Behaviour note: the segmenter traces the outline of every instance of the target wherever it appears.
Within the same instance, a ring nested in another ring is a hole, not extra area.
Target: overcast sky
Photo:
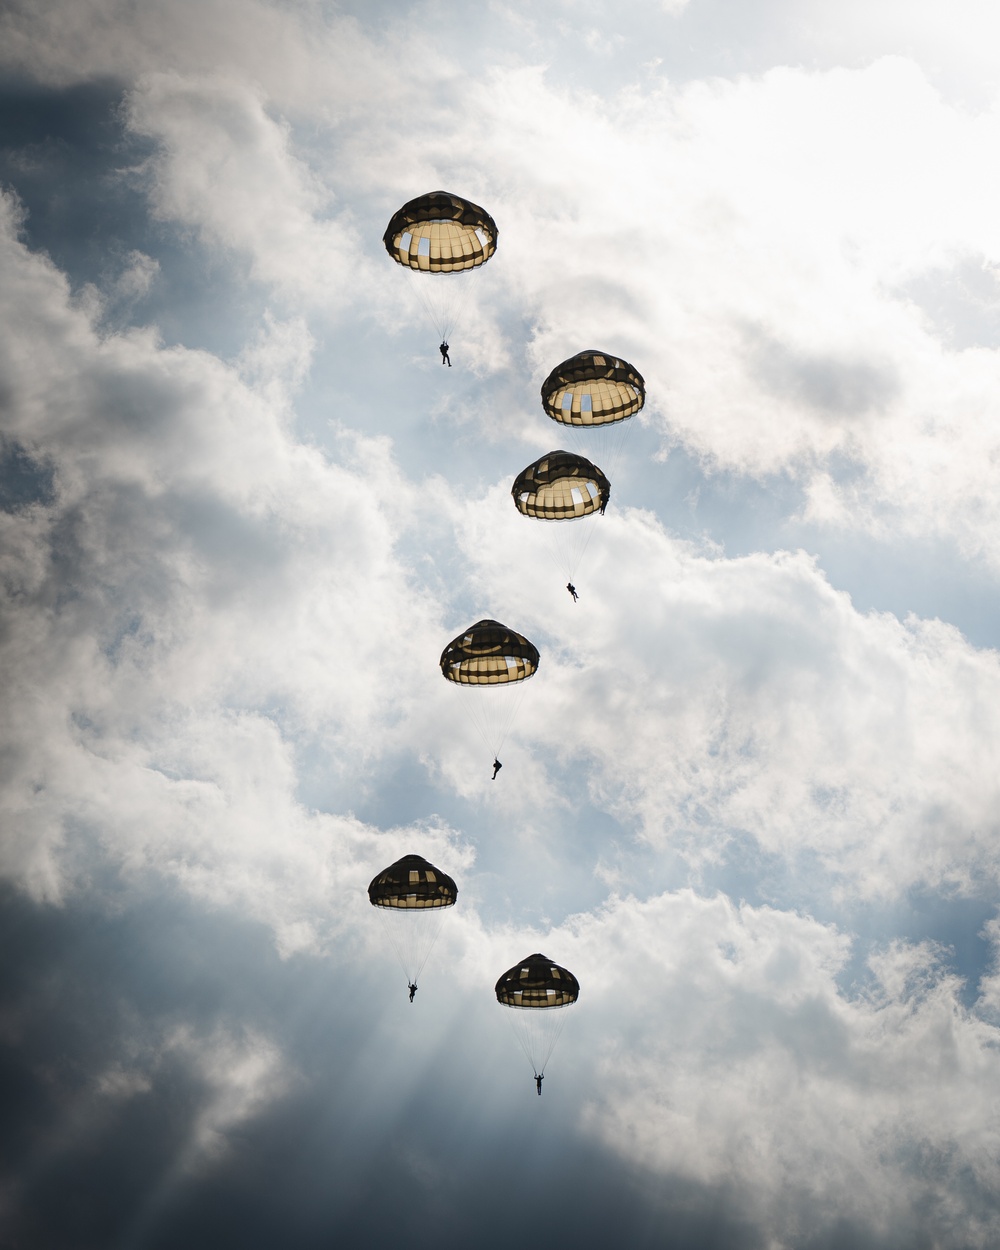
[[[29,1250],[381,1245],[718,1247],[727,1250],[918,1250],[1000,1246],[1000,19],[992,1],[528,0],[320,3],[262,0],[9,0],[0,7],[0,559],[2,563],[0,1243]],[[557,362],[587,347],[619,354],[642,371],[649,396],[617,459],[608,514],[593,523],[571,601],[545,525],[518,516],[508,494],[516,472],[566,438],[541,410],[538,387]],[[402,202],[440,188],[485,205],[500,229],[496,256],[472,278],[446,369],[411,278],[385,254],[381,233]],[[446,642],[484,616],[524,632],[542,653],[491,782],[490,757],[437,664]],[[412,851],[452,874],[460,887],[413,1002],[365,888],[378,869]],[[508,965],[536,950],[571,968],[581,982],[539,1097],[492,986]]]

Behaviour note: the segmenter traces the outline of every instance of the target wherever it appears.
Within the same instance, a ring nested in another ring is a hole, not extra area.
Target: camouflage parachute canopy
[[[454,880],[419,855],[409,854],[396,861],[374,877],[367,889],[372,906],[402,910],[423,910],[449,907],[456,903],[458,890]]]
[[[485,619],[476,623],[448,644],[440,658],[440,666],[443,674],[448,680],[462,685],[481,686],[494,686],[510,684],[527,679],[537,670],[540,658],[537,648],[523,636],[494,620]]]
[[[386,250],[396,262],[417,272],[448,273],[473,269],[484,264],[496,251],[498,232],[494,220],[483,208],[458,196],[438,190],[410,201],[392,215],[383,237]]]
[[[516,478],[511,491],[516,507],[523,515],[544,520],[568,520],[586,516],[598,511],[603,513],[610,496],[610,482],[601,469],[584,457],[560,450],[548,453],[523,470]]]
[[[496,983],[495,990],[498,1002],[508,1007],[537,1009],[566,1006],[577,1001],[580,987],[576,977],[566,969],[554,963],[544,955],[537,953],[528,956],[503,974]]]
[[[643,407],[645,400],[644,380],[635,368],[627,362],[599,351],[589,350],[580,353],[563,362],[552,371],[541,388],[543,406],[550,417],[562,424],[577,426],[596,426],[612,424],[630,417]]]

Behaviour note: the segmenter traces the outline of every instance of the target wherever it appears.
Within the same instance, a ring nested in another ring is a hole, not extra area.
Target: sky
[[[0,8],[0,650],[6,709],[0,725],[0,1245],[35,1250],[245,1247],[581,1245],[742,1250],[953,1250],[1000,1246],[1000,21],[993,4],[792,0],[423,0],[335,4],[306,0],[7,0]],[[547,526],[521,518],[509,498],[515,474],[566,438],[542,411],[538,388],[555,364],[588,347],[623,357],[646,378],[646,408],[627,424],[607,514],[593,522],[569,598]],[[402,202],[440,188],[484,205],[499,226],[497,254],[469,280],[445,368],[415,282],[386,256],[381,234]],[[491,781],[491,755],[437,664],[444,645],[489,616],[530,637],[541,653]],[[422,854],[459,883],[413,1001],[365,888],[376,872],[405,853]],[[492,989],[502,971],[535,950],[571,969],[582,986],[547,1069],[543,1098]]]

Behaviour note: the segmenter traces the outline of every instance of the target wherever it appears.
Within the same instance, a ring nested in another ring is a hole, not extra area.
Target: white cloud
[[[260,84],[269,95],[281,98],[286,105],[315,104],[319,95],[342,105],[360,97],[391,97],[397,89],[394,75],[376,54],[354,18],[325,14],[313,3],[294,8],[251,0],[184,0],[159,7],[133,6],[125,0],[84,0],[80,3],[44,0],[40,3],[9,5],[0,18],[4,63],[48,83],[61,85],[101,78],[130,83],[145,73],[214,74]]]
[[[987,207],[996,200],[996,115],[971,116],[943,103],[910,62],[889,58],[861,71],[773,71],[760,79],[624,92],[613,104],[587,93],[554,90],[538,70],[501,71],[480,91],[475,143],[510,172],[497,182],[496,216],[503,222],[519,298],[537,309],[540,329],[532,350],[536,376],[582,344],[597,343],[623,352],[646,373],[652,405],[668,435],[717,466],[763,476],[789,467],[808,484],[831,455],[858,465],[853,484],[835,485],[855,524],[881,528],[884,509],[897,532],[952,535],[968,553],[997,561],[997,521],[992,476],[998,379],[993,351],[948,352],[926,318],[893,291],[916,275],[978,255],[993,264],[1000,253],[1000,238]],[[608,170],[628,170],[623,178],[589,174],[595,152],[607,153]]]
[[[241,82],[209,77],[194,81],[174,75],[151,74],[129,96],[129,122],[134,131],[156,140],[160,150],[148,168],[153,181],[151,199],[154,211],[165,218],[196,229],[209,247],[235,247],[251,256],[251,277],[314,303],[334,308],[348,297],[350,284],[362,280],[364,265],[355,231],[328,215],[332,207],[329,196],[306,167],[289,152],[287,128],[267,116],[261,94]]]
[[[999,1094],[995,1028],[960,1003],[960,985],[929,948],[895,945],[873,958],[870,990],[847,997],[836,982],[850,949],[845,935],[806,917],[680,891],[647,900],[622,899],[545,937],[546,949],[577,973],[583,986],[576,1020],[567,1023],[557,1062],[583,1066],[591,1093],[583,1118],[585,1126],[629,1160],[655,1172],[724,1188],[776,1247],[793,1246],[844,1219],[904,1240],[919,1210],[922,1233],[936,1246],[991,1245],[1000,1230],[988,1197],[994,1185],[997,1136],[994,1110]]]
[[[638,826],[653,846],[681,851],[695,866],[721,856],[730,837],[750,834],[756,845],[813,878],[816,855],[834,889],[891,895],[919,882],[969,889],[980,872],[995,880],[998,789],[992,749],[1000,685],[998,653],[976,649],[945,623],[858,612],[803,553],[760,554],[733,560],[706,555],[668,536],[648,513],[608,513],[590,546],[578,581],[586,600],[575,608],[545,560],[538,531],[516,514],[499,485],[487,500],[469,504],[461,528],[469,561],[483,544],[503,555],[477,574],[482,595],[510,606],[506,623],[548,643],[520,729],[539,759],[585,760],[591,800]],[[541,804],[544,794],[528,786],[525,805]]]

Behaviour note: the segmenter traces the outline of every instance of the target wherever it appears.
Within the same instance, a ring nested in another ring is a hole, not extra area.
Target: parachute
[[[396,861],[374,877],[368,887],[369,900],[378,911],[411,990],[412,1002],[418,978],[439,935],[443,910],[456,904],[458,890],[454,880],[419,855],[409,854]]]
[[[582,518],[604,511],[610,495],[610,483],[602,470],[584,457],[558,450],[546,454],[527,467],[516,478],[511,492],[516,506],[523,515],[544,520],[570,520]]]
[[[494,620],[485,619],[477,622],[449,643],[442,653],[439,661],[442,673],[448,681],[469,689],[467,707],[474,724],[490,751],[497,757],[510,728],[523,696],[523,683],[536,672],[540,659],[538,649],[523,636]]]
[[[497,248],[498,232],[494,220],[482,207],[460,197],[441,190],[417,197],[404,205],[392,216],[383,237],[385,248],[392,259],[416,276],[414,290],[445,345],[457,322],[468,294],[468,273],[486,264]],[[423,275],[433,275],[431,282]]]
[[[596,350],[586,350],[559,364],[547,377],[541,388],[542,405],[548,416],[560,424],[593,439],[594,443],[579,444],[593,447],[613,473],[628,427],[624,423],[644,406],[645,385],[641,374],[629,362]]]
[[[503,974],[495,985],[496,1000],[503,1006],[514,1010],[508,1017],[520,1045],[533,1069],[536,1079],[542,1076],[563,1027],[565,1018],[558,1009],[575,1003],[579,996],[579,983],[574,975],[542,954],[538,953],[528,956]]]
[[[526,680],[537,670],[540,658],[538,650],[523,636],[494,620],[482,619],[449,643],[442,653],[440,665],[445,678],[460,685],[475,686],[502,686]]]
[[[577,521],[575,525],[550,527],[552,555],[571,583],[593,533],[594,515],[603,513],[610,496],[610,483],[601,469],[582,456],[558,450],[543,456],[523,470],[514,481],[511,492],[515,505],[523,515],[546,521]]]
[[[562,424],[576,426],[597,426],[617,423],[633,415],[643,407],[645,400],[644,380],[634,367],[622,360],[598,351],[589,350],[580,353],[563,362],[552,371],[541,388],[543,406],[550,417]]]
[[[446,273],[475,268],[485,263],[496,250],[498,232],[494,220],[483,208],[465,199],[442,191],[422,195],[408,202],[393,215],[383,237],[387,251],[398,263],[423,272]]]

